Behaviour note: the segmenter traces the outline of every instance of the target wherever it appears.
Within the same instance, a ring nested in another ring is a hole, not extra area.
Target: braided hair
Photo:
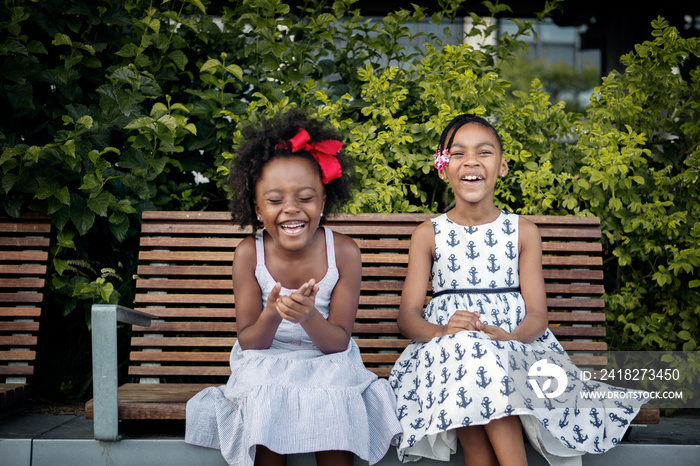
[[[457,116],[451,121],[443,131],[440,137],[438,145],[438,153],[445,149],[449,150],[451,148],[456,132],[463,126],[469,123],[476,123],[492,131],[496,138],[497,139],[500,151],[503,152],[503,147],[501,139],[495,128],[486,120],[473,114],[466,113]]]
[[[313,143],[329,139],[343,140],[342,135],[326,123],[311,117],[305,109],[293,108],[269,118],[263,118],[259,126],[247,126],[242,129],[243,141],[236,151],[230,167],[228,182],[233,194],[230,204],[233,222],[243,227],[250,226],[256,229],[262,226],[255,213],[256,186],[265,165],[272,160],[281,157],[295,157],[308,160],[317,172],[319,177],[322,177],[321,167],[311,154],[304,150],[292,152],[290,148],[280,145],[296,135],[300,128],[306,129]],[[352,159],[341,150],[336,154],[342,170],[342,176],[331,181],[324,185],[326,200],[321,221],[351,199],[352,190],[355,183]]]

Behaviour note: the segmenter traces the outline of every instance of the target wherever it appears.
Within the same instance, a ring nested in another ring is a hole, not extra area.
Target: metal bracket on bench
[[[93,380],[94,432],[95,440],[114,441],[119,440],[118,429],[118,404],[117,391],[118,387],[117,326],[118,322],[144,326],[150,326],[151,321],[155,316],[118,305],[97,304],[92,306],[91,314],[92,324],[92,358]]]

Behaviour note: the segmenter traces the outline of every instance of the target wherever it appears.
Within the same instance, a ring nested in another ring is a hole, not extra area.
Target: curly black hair
[[[279,157],[297,157],[309,160],[321,178],[321,168],[311,154],[303,150],[292,152],[290,148],[278,148],[279,143],[285,143],[295,136],[301,127],[309,133],[312,143],[328,139],[343,140],[342,134],[326,123],[310,116],[308,110],[293,108],[270,118],[262,119],[260,126],[248,126],[242,129],[244,141],[237,149],[231,164],[228,182],[233,194],[230,204],[233,222],[243,227],[250,226],[256,229],[263,225],[257,220],[255,209],[256,186],[265,165],[270,161]],[[342,150],[336,155],[342,169],[342,176],[331,181],[324,185],[326,200],[321,223],[330,214],[350,200],[355,183],[353,161]]]
[[[486,120],[473,114],[467,113],[456,116],[443,131],[439,140],[437,151],[444,149],[449,149],[452,145],[457,130],[466,124],[471,123],[477,123],[493,132],[498,142],[501,153],[503,152],[503,146],[502,141],[496,129]]]

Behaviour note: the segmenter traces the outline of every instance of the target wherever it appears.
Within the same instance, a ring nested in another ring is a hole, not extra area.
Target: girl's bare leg
[[[354,453],[347,451],[321,451],[315,453],[317,466],[352,466],[354,462]]]
[[[464,456],[464,466],[498,466],[499,462],[489,440],[484,426],[470,426],[457,429],[458,438],[463,450]]]
[[[527,462],[522,431],[522,426],[518,416],[509,416],[501,419],[494,420],[484,426],[485,432],[498,460],[501,466],[527,466]]]
[[[257,445],[256,449],[255,466],[286,466],[286,455],[282,455],[277,453],[270,450],[266,447],[261,445]]]

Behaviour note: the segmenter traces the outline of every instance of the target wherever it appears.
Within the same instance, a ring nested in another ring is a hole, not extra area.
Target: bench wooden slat
[[[41,312],[41,308],[37,307],[21,307],[17,306],[11,307],[2,306],[0,309],[0,317],[6,318],[9,317],[22,318],[35,317],[39,317]]]
[[[36,359],[36,351],[31,351],[24,350],[22,351],[0,351],[0,361],[32,361]]]

